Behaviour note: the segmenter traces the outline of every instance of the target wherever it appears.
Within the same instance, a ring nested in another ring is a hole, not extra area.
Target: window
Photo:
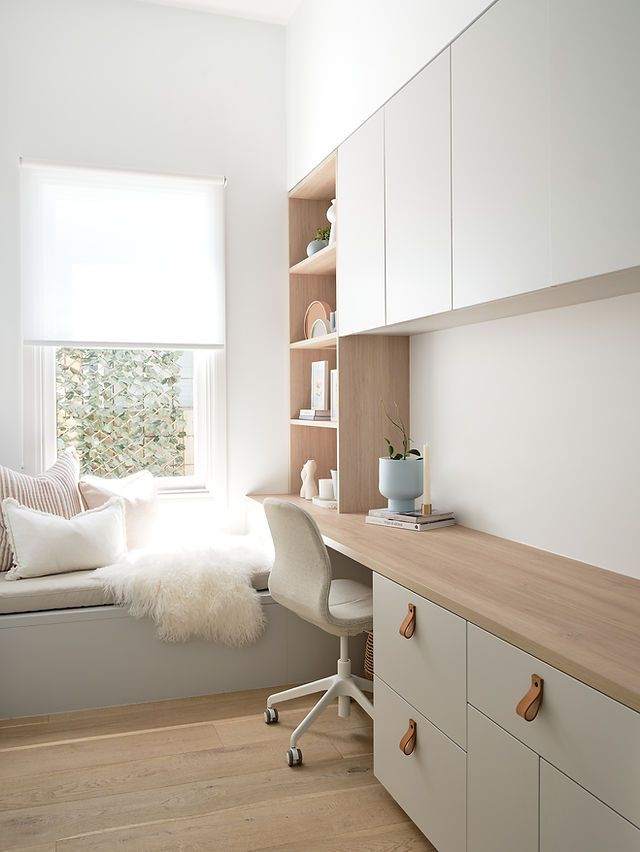
[[[203,488],[223,482],[224,396],[222,349],[224,342],[223,182],[71,168],[23,163],[23,311],[25,350],[25,467],[37,471],[48,466],[62,447],[73,445],[79,450],[83,472],[117,478],[144,469],[151,471],[165,489]]]

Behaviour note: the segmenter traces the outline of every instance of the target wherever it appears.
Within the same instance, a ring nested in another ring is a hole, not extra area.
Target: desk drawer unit
[[[477,627],[468,624],[468,697],[471,704],[542,757],[635,825],[640,827],[640,714]],[[534,673],[543,679],[542,700],[535,718],[528,722],[516,713],[516,705],[530,689]]]
[[[375,676],[374,774],[439,852],[464,852],[466,828],[466,753],[398,695],[379,678]],[[410,722],[415,723],[415,743],[406,736],[410,728]],[[405,751],[401,750],[400,741],[405,739]]]
[[[540,761],[540,852],[569,852],[574,849],[583,852],[640,852],[640,830],[606,806],[600,801],[546,762]]]
[[[374,672],[435,725],[462,747],[466,748],[466,624],[464,620],[379,574],[374,574]],[[410,615],[410,606],[414,616],[413,629],[405,630],[409,638],[400,634],[400,629]]]

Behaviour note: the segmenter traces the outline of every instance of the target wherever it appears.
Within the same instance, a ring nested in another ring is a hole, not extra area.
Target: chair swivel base
[[[337,674],[274,694],[268,697],[264,718],[266,724],[278,723],[278,710],[272,705],[318,692],[325,693],[293,732],[290,739],[290,747],[286,754],[288,766],[298,766],[302,764],[302,751],[296,746],[301,736],[332,701],[338,698],[338,716],[346,719],[350,714],[350,700],[354,699],[372,719],[374,715],[373,703],[365,696],[365,692],[373,693],[373,682],[351,674],[351,661],[348,657],[345,637],[341,637],[341,657],[338,661],[338,670]]]

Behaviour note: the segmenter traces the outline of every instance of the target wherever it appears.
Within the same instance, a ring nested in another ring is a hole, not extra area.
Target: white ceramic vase
[[[388,499],[388,509],[395,512],[413,511],[415,507],[415,501],[423,492],[423,460],[414,458],[395,460],[387,457],[379,459],[379,492]]]

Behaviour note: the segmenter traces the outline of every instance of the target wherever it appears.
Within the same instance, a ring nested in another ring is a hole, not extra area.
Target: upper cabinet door
[[[554,284],[575,280],[640,264],[640,55],[638,48],[640,29],[640,2],[636,0],[550,0],[551,116],[551,206],[552,275]]]
[[[450,113],[450,51],[448,48],[388,103],[385,112],[386,226],[386,288],[387,324],[443,312],[451,309],[451,222]]]
[[[381,109],[339,147],[337,163],[337,319],[339,335],[357,333],[385,325],[384,150],[384,117]]]
[[[453,200],[453,308],[477,304],[549,286],[551,282],[549,232],[549,147],[548,0],[500,0],[452,44],[452,174]]]

